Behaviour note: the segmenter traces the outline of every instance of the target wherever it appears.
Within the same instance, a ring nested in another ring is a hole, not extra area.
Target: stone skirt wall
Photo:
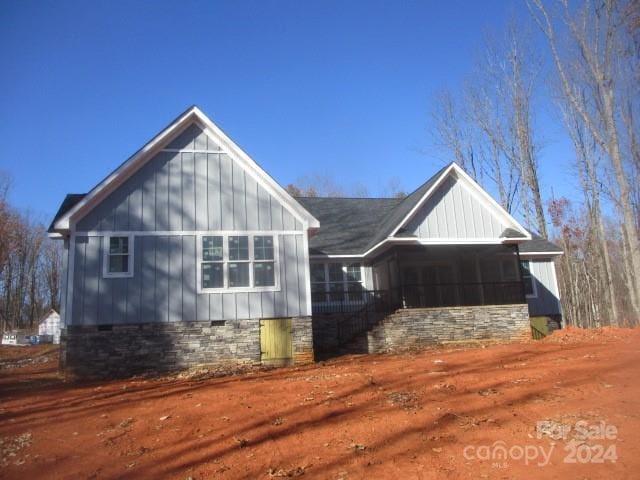
[[[241,320],[130,324],[94,326],[68,326],[63,332],[61,342],[61,366],[67,372],[80,378],[121,378],[139,374],[149,374],[173,372],[201,366],[228,366],[257,365],[261,363],[259,318]],[[292,318],[292,346],[293,354],[292,363],[299,364],[313,362],[313,344],[310,317]]]
[[[367,333],[367,350],[371,353],[399,350],[430,344],[461,341],[488,340],[515,340],[531,338],[528,308],[526,304],[511,304],[509,305],[475,306],[436,308],[408,309],[399,310],[387,317]]]

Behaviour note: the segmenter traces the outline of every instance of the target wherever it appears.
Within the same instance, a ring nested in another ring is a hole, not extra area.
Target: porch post
[[[517,257],[518,269],[519,275],[519,279],[521,294],[521,298],[523,302],[523,303],[527,303],[526,301],[526,297],[524,284],[523,279],[523,271],[521,263],[519,248],[519,244],[515,244],[515,250]]]

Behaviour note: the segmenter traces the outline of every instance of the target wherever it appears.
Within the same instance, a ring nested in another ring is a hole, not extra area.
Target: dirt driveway
[[[56,352],[47,347],[0,350],[0,478],[119,478],[222,479],[296,477],[327,479],[390,478],[412,479],[461,478],[640,478],[640,329],[560,333],[540,342],[469,348],[438,348],[410,354],[346,357],[302,368],[287,368],[219,378],[187,378],[139,379],[87,384],[65,383],[56,375]]]

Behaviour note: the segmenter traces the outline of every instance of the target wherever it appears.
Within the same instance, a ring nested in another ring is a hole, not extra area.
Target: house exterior
[[[41,336],[50,337],[52,343],[56,344],[60,344],[60,335],[61,331],[60,320],[60,314],[53,309],[51,309],[44,315],[43,315],[39,322],[38,331],[38,335]]]
[[[314,360],[314,350],[331,348],[337,335],[341,336],[337,344],[378,342],[370,351],[399,347],[400,323],[411,330],[413,342],[460,338],[515,337],[528,333],[528,309],[524,293],[531,293],[530,307],[548,314],[560,314],[552,259],[560,250],[526,231],[457,165],[448,165],[405,199],[343,199],[293,198],[198,108],[192,106],[88,193],[67,195],[49,228],[50,235],[64,242],[65,252],[61,306],[63,366],[82,376],[117,376],[149,371],[167,371],[201,364],[242,363],[306,363]],[[527,264],[519,263],[519,247],[528,245]],[[538,302],[548,293],[555,298]]]

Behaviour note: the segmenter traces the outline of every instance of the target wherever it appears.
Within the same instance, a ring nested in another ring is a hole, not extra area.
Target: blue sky
[[[413,190],[443,164],[442,157],[433,150],[430,134],[430,102],[435,90],[458,85],[471,70],[486,29],[498,31],[510,14],[526,16],[525,3],[518,1],[368,1],[364,2],[258,1],[130,1],[4,1],[0,5],[0,60],[4,70],[0,78],[0,168],[12,173],[14,185],[11,201],[49,220],[66,192],[86,192],[186,108],[196,103],[283,186],[308,174],[328,174],[347,187],[362,183],[373,195],[381,192],[390,177],[399,177],[404,190]],[[541,160],[543,194],[561,194],[572,186],[568,172],[570,152],[546,104],[537,119],[545,144]]]

